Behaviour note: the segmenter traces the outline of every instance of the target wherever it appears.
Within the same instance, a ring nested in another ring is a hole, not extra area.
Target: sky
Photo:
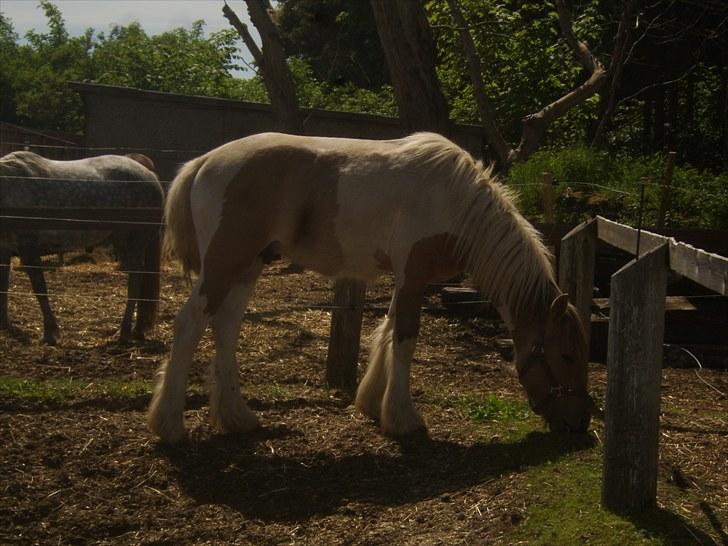
[[[228,27],[228,23],[222,14],[223,0],[52,0],[62,13],[69,34],[75,36],[83,34],[88,27],[94,28],[98,32],[108,32],[113,24],[125,26],[137,20],[148,35],[158,34],[179,27],[189,28],[192,22],[201,19],[205,21],[205,30],[206,34]],[[46,19],[36,0],[0,0],[0,11],[11,20],[16,33],[22,38],[27,31],[34,29],[39,32],[45,32],[47,28]],[[248,14],[243,0],[229,0],[229,4],[243,21],[247,23],[253,35],[257,38],[254,27],[250,23]],[[244,58],[250,59],[250,55],[240,42]],[[250,71],[244,74],[250,77]]]

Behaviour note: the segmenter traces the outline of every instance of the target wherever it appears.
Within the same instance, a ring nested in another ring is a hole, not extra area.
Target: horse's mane
[[[551,264],[551,255],[543,243],[540,234],[516,209],[517,194],[502,184],[493,173],[493,166],[484,167],[480,161],[475,161],[467,152],[441,135],[430,133],[417,133],[403,139],[401,152],[426,168],[430,174],[449,179],[451,192],[456,204],[452,211],[455,231],[458,239],[456,250],[458,258],[465,264],[474,284],[497,305],[505,307],[510,315],[509,320],[514,321],[524,312],[544,312],[549,304],[556,285]]]

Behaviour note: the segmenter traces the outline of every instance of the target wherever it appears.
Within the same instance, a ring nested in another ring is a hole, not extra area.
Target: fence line
[[[22,149],[14,151],[27,151],[26,148],[66,149],[84,151],[111,151],[142,152],[166,153],[203,154],[209,152],[212,148],[205,150],[190,150],[168,149],[141,148],[117,146],[104,146],[106,147],[94,146],[62,145],[32,144],[20,142],[5,142],[4,144],[11,146],[16,146]]]
[[[32,298],[41,296],[51,298],[98,300],[98,296],[82,294],[50,293],[22,292],[12,291],[0,291],[0,294],[16,297]],[[267,310],[281,312],[292,310],[351,310],[352,306],[328,304],[298,304],[284,307],[278,307]],[[126,301],[166,303],[170,303],[169,299],[128,298],[122,294],[117,294]],[[460,305],[489,304],[490,300],[465,300],[463,301],[448,303],[448,307]],[[365,311],[388,311],[389,305],[366,304],[361,308]],[[445,306],[425,305],[421,308],[426,311],[441,311],[445,310]]]
[[[67,218],[52,217],[30,216],[0,215],[0,220],[24,220],[58,222],[78,223],[101,224],[135,225],[146,226],[164,226],[165,222],[135,221],[120,220],[98,219],[89,219]],[[43,229],[41,228],[35,228],[34,230]],[[47,209],[38,209],[42,211]]]
[[[34,176],[12,175],[0,175],[0,179],[17,180],[38,180],[58,182],[76,182],[97,184],[101,182],[105,183],[142,184],[149,185],[150,180],[139,180],[105,179],[88,179],[72,178],[50,177]],[[169,184],[172,182],[159,180],[160,184]]]

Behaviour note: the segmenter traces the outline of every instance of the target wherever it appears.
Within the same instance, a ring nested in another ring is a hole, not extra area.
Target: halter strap
[[[534,412],[537,413],[554,400],[577,396],[581,395],[574,388],[563,385],[559,383],[554,376],[545,358],[545,352],[543,344],[535,344],[530,356],[539,355],[543,357],[541,361],[550,384],[549,393],[539,401],[530,404]],[[522,385],[526,376],[536,363],[529,363],[527,360],[523,367],[517,370],[519,380]]]

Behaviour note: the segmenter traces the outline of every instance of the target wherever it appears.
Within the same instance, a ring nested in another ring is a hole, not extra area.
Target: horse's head
[[[524,328],[519,328],[515,342],[515,357],[519,380],[527,393],[530,405],[534,412],[544,417],[552,431],[585,432],[589,424],[591,415],[596,410],[594,402],[587,392],[587,373],[588,349],[584,330],[577,312],[573,305],[569,304],[567,294],[561,294],[554,299],[543,322],[532,322]]]

